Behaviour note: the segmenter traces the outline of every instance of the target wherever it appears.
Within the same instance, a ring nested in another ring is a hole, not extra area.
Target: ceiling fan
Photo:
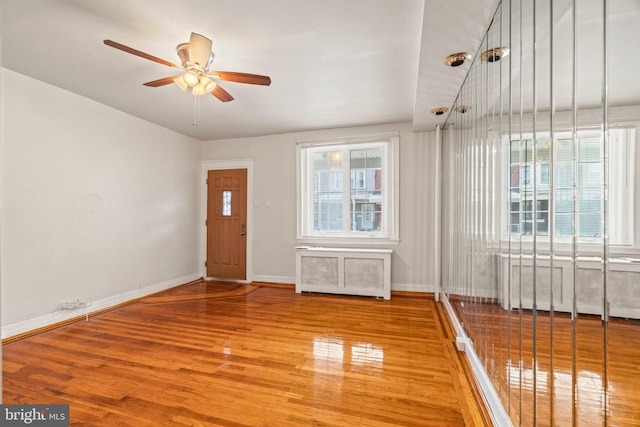
[[[235,72],[209,70],[213,60],[212,41],[206,37],[196,33],[191,33],[190,42],[177,45],[177,53],[181,61],[181,66],[124,45],[108,39],[103,41],[106,45],[160,64],[183,70],[181,75],[167,77],[144,83],[145,86],[157,87],[175,83],[184,91],[190,88],[193,95],[197,96],[211,94],[224,103],[234,99],[227,91],[217,84],[217,80],[268,86],[272,83],[270,77],[261,75]]]

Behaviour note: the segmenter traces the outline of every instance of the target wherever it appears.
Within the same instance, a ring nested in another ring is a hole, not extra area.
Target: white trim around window
[[[297,243],[311,244],[366,245],[399,244],[399,132],[389,133],[298,142],[296,146],[297,194]],[[372,149],[381,151],[379,170],[380,174],[379,182],[375,171],[369,170],[362,172],[364,181],[353,187],[351,178],[352,172],[350,162],[337,161],[335,172],[326,172],[326,184],[318,184],[320,174],[314,167],[312,160],[320,155],[332,153],[341,157],[352,152]],[[319,225],[318,194],[322,192],[328,200],[335,201],[333,221],[330,225]],[[367,194],[370,203],[362,203],[359,221],[355,218],[352,192],[372,185],[376,187]],[[341,188],[335,184],[335,179],[341,179],[342,184]],[[374,222],[376,227],[370,227]]]

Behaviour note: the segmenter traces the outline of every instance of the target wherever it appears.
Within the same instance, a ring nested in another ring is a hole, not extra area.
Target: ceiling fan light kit
[[[212,41],[206,37],[196,33],[192,33],[189,42],[179,44],[176,49],[181,62],[181,66],[110,40],[104,40],[104,44],[133,55],[167,66],[184,70],[183,74],[156,80],[144,83],[145,86],[158,87],[174,83],[184,91],[191,87],[191,93],[195,96],[211,94],[223,102],[228,102],[235,99],[216,82],[220,80],[241,83],[268,86],[272,83],[270,77],[262,75],[235,72],[215,71],[209,70],[214,57],[212,50]]]
[[[198,84],[200,80],[200,76],[198,72],[194,70],[190,69],[183,74],[183,78],[188,87],[194,87]]]
[[[187,84],[184,78],[184,75],[180,75],[173,78],[173,82],[183,91],[186,91],[189,86]]]
[[[200,85],[204,88],[205,92],[206,93],[210,93],[216,88],[217,84],[207,76],[203,76],[200,80]]]

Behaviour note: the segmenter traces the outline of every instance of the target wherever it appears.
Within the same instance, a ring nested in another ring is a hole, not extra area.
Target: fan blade
[[[211,94],[223,102],[228,102],[233,100],[234,98],[224,89],[219,85],[216,85],[215,89],[211,92]]]
[[[222,80],[249,84],[262,85],[268,86],[272,83],[270,77],[261,75],[244,73],[234,72],[215,71],[208,73]]]
[[[182,68],[177,65],[165,60],[156,57],[141,51],[134,49],[111,40],[103,40],[104,44],[106,45],[123,51],[143,58],[164,65],[176,68]]]
[[[199,34],[195,33],[191,33],[189,44],[189,57],[192,64],[197,64],[203,69],[207,66],[209,58],[211,54],[212,44],[211,40]]]
[[[170,76],[172,77],[168,77],[148,82],[144,83],[143,85],[151,87],[157,87],[167,85],[173,83],[174,83],[174,79],[180,76]]]

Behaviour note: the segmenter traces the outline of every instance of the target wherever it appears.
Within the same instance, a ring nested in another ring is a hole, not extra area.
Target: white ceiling
[[[447,115],[436,117],[429,112],[436,106],[451,107],[470,64],[453,69],[442,65],[445,56],[462,51],[476,53],[499,0],[181,0],[0,0],[0,21],[2,32],[1,66],[73,92],[200,140],[207,140],[397,122],[413,122],[414,130],[428,130],[445,121]],[[191,31],[212,38],[216,70],[270,75],[273,84],[268,87],[226,82],[221,84],[236,99],[224,104],[212,96],[201,97],[199,124],[194,126],[194,97],[173,85],[150,89],[141,83],[173,75],[176,70],[103,45],[107,38],[178,64],[175,46],[188,41]],[[616,55],[615,49],[640,45],[640,32],[634,21],[640,22],[639,0],[617,0],[610,5],[612,38],[619,42],[611,46],[611,93],[625,105],[640,102],[640,79],[636,78],[638,56],[632,52]],[[600,1],[580,2],[585,31],[590,31],[589,9],[599,13]],[[634,62],[635,66],[618,66],[621,60]],[[560,28],[556,38],[570,30]],[[559,22],[567,21],[557,10]],[[556,85],[559,91],[570,85]]]
[[[2,66],[12,70],[95,100],[125,112],[195,138],[206,140],[372,124],[413,121],[417,130],[430,129],[445,118],[436,118],[428,112],[436,106],[451,104],[466,71],[462,66],[453,72],[442,65],[443,57],[455,51],[475,51],[493,11],[495,0],[325,0],[321,1],[265,0],[1,0]],[[180,63],[175,50],[176,44],[187,41],[192,31],[212,38],[215,57],[214,69],[269,75],[273,83],[269,87],[223,82],[222,86],[236,99],[224,104],[212,96],[201,97],[199,125],[193,126],[194,97],[173,85],[156,88],[145,87],[141,83],[176,74],[174,69],[105,46],[102,41],[110,39],[175,63]],[[464,28],[448,28],[447,22],[463,7],[468,13]]]

